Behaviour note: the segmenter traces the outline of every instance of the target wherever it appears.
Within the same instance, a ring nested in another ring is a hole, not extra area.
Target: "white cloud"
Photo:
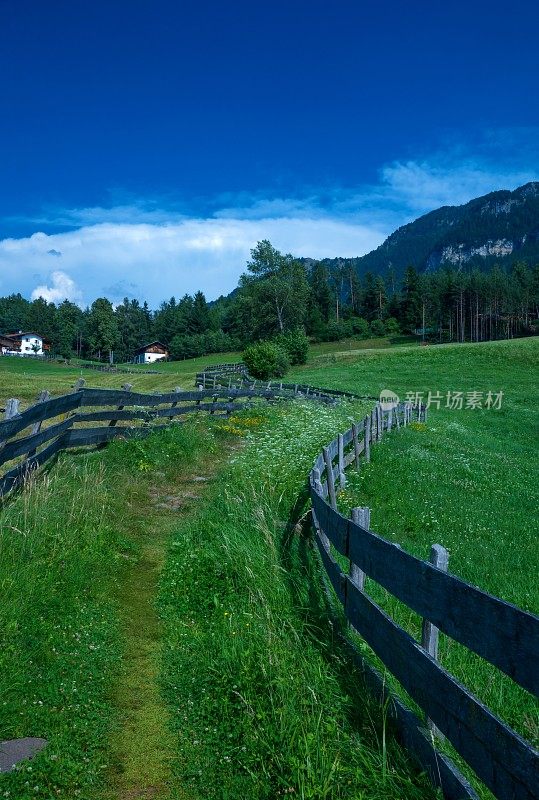
[[[381,196],[406,206],[417,213],[423,213],[445,205],[460,205],[474,198],[499,189],[513,189],[532,180],[538,180],[539,170],[529,170],[497,169],[480,161],[466,160],[455,165],[444,156],[433,160],[396,162],[383,168],[381,172],[382,184]]]
[[[441,205],[457,205],[493,190],[511,188],[539,178],[539,171],[521,165],[537,163],[535,145],[526,149],[523,143],[536,141],[529,131],[505,132],[504,136],[485,135],[478,146],[479,158],[458,143],[428,157],[394,162],[381,167],[377,184],[353,187],[307,188],[293,198],[264,192],[229,194],[205,201],[205,214],[186,216],[184,204],[152,199],[117,204],[110,208],[94,207],[54,211],[33,222],[36,226],[68,228],[66,232],[46,234],[40,231],[26,238],[0,240],[0,295],[18,291],[26,295],[90,302],[98,296],[107,296],[116,303],[125,296],[148,300],[152,307],[171,295],[180,296],[202,289],[210,300],[233,289],[257,241],[268,238],[279,250],[313,258],[359,256],[377,247],[395,228]],[[52,264],[61,258],[62,271],[54,270]],[[521,145],[515,147],[517,133]]]
[[[335,218],[280,217],[254,220],[230,219],[190,219],[163,225],[151,224],[101,224],[82,227],[72,231],[47,235],[41,231],[27,238],[0,240],[0,295],[14,291],[59,300],[65,297],[79,301],[81,293],[85,302],[90,302],[98,296],[107,295],[113,301],[120,301],[125,294],[148,300],[152,307],[173,294],[179,296],[202,289],[210,299],[233,290],[257,241],[267,237],[279,249],[301,256],[328,257],[335,255],[352,256],[365,253],[377,246],[390,231]],[[61,253],[63,271],[50,271],[51,249]]]
[[[80,303],[82,299],[82,294],[70,276],[62,271],[57,270],[51,273],[50,280],[51,286],[43,285],[38,286],[31,292],[31,300],[42,298],[48,302],[59,303],[67,299],[76,303]]]

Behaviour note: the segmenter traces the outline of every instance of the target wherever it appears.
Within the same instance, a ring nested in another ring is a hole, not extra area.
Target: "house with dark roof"
[[[0,337],[0,350],[2,354],[7,355],[32,356],[43,356],[46,350],[50,350],[50,343],[46,338],[36,332],[28,331],[20,331],[16,333],[4,334]]]
[[[134,363],[153,363],[162,360],[169,358],[169,352],[165,345],[158,341],[154,341],[137,349],[133,360]]]

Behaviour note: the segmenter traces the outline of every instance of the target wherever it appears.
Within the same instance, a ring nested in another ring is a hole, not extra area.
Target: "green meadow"
[[[241,352],[215,354],[193,359],[144,365],[122,364],[119,369],[130,369],[130,373],[109,373],[83,367],[82,363],[73,358],[69,363],[54,360],[46,361],[9,357],[0,358],[0,406],[9,398],[15,397],[21,400],[24,406],[33,403],[43,388],[56,395],[68,392],[79,378],[83,378],[88,386],[108,388],[119,388],[125,383],[132,383],[134,390],[146,392],[170,390],[178,386],[184,389],[193,389],[196,373],[213,364],[241,361]],[[310,359],[327,356],[355,355],[359,352],[401,347],[409,343],[409,337],[397,337],[360,340],[356,339],[316,344],[311,349]]]
[[[449,552],[449,569],[469,582],[534,613],[539,613],[539,551],[537,545],[537,509],[539,505],[539,473],[537,457],[537,424],[536,379],[539,363],[539,341],[529,339],[470,345],[452,345],[365,353],[351,356],[344,353],[317,357],[296,376],[307,382],[376,395],[383,389],[393,389],[403,400],[409,393],[440,398],[429,407],[427,424],[394,431],[372,450],[371,463],[349,473],[349,483],[339,496],[340,508],[348,513],[353,506],[368,506],[371,510],[371,529],[425,559],[432,543],[442,544]],[[500,672],[448,638],[441,635],[440,658],[443,664],[504,720],[532,742],[539,742],[539,710],[535,699]],[[421,620],[367,578],[366,589],[399,623],[420,638]],[[486,407],[489,391],[493,399],[502,392],[500,407]],[[455,392],[462,392],[463,409],[446,406],[454,404]],[[465,407],[472,391],[483,407]]]
[[[65,454],[0,508],[0,593],[0,739],[43,735],[50,743],[36,758],[0,778],[0,796],[16,800],[62,798],[179,800],[294,797],[381,800],[438,796],[388,732],[384,710],[365,696],[328,619],[318,565],[301,519],[307,508],[298,498],[318,449],[368,411],[368,404],[347,401],[330,408],[299,401],[280,405],[257,404],[228,421],[199,417],[139,441],[115,442],[102,451]],[[383,340],[312,347],[308,364],[290,374],[291,379],[373,395],[390,388],[404,398],[407,392],[440,393],[440,410],[431,407],[426,425],[394,431],[372,450],[372,461],[357,473],[350,468],[348,485],[338,498],[344,511],[357,504],[371,507],[371,528],[425,559],[433,542],[443,544],[450,552],[450,571],[530,611],[538,611],[538,560],[533,518],[537,506],[536,415],[534,389],[539,343],[531,339],[475,345],[420,347]],[[195,373],[208,364],[239,360],[238,353],[159,365],[160,376],[140,367],[134,375],[100,373],[70,365],[0,358],[0,405],[10,396],[30,404],[42,388],[62,394],[82,375],[89,386],[120,386],[127,381],[141,392],[193,386]],[[446,638],[441,636],[441,662],[529,740],[538,736],[537,709],[524,691]],[[503,393],[500,408],[446,409],[445,396],[455,392]],[[366,589],[410,631],[417,635],[420,621],[367,580]]]

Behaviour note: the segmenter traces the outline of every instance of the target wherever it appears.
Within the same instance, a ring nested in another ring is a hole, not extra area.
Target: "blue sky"
[[[170,2],[166,0],[95,0],[91,2],[0,0],[0,295],[13,291],[85,303],[104,293],[116,302],[125,295],[148,299],[153,306],[165,297],[203,289],[210,299],[234,288],[253,244],[262,237],[301,256],[360,255],[378,245],[396,226],[443,204],[457,204],[497,188],[511,188],[539,176],[539,105],[537,92],[539,11],[536,2],[516,0],[510,6],[489,2],[327,2],[295,0],[264,2]]]

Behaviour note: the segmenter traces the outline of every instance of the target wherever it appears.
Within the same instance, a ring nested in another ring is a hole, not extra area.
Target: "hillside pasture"
[[[119,441],[98,453],[66,454],[0,510],[0,581],[6,601],[0,610],[0,689],[9,699],[0,712],[1,737],[44,735],[51,743],[32,763],[0,779],[0,794],[11,799],[78,797],[99,800],[136,796],[217,800],[251,797],[265,800],[290,793],[304,798],[433,799],[436,793],[412,766],[386,730],[385,710],[365,697],[328,620],[316,565],[300,522],[305,505],[297,502],[318,449],[364,414],[369,404],[344,401],[331,408],[305,402],[271,406],[265,402],[226,421],[200,416],[140,441]],[[357,473],[350,468],[348,485],[338,498],[342,509],[368,504],[372,529],[425,559],[433,542],[448,547],[451,572],[527,610],[537,611],[538,558],[533,520],[538,501],[534,430],[537,420],[533,391],[539,348],[535,339],[477,345],[311,351],[308,364],[287,379],[377,396],[382,388],[407,393],[484,392],[504,392],[500,409],[430,409],[427,424],[394,431],[371,451],[372,461]],[[60,395],[82,375],[89,385],[117,387],[128,381],[141,391],[193,388],[195,373],[208,364],[238,360],[238,353],[160,365],[163,374],[112,374],[21,359],[0,360],[0,393],[31,403],[42,387]],[[537,709],[530,696],[442,635],[440,661],[528,740],[537,739]],[[366,590],[416,637],[420,621],[367,579]]]
[[[337,360],[311,363],[294,374],[300,380],[358,392],[378,393],[383,389],[391,389],[404,399],[407,392],[420,393],[426,402],[429,392],[441,394],[440,408],[431,403],[426,423],[394,431],[371,451],[371,463],[363,465],[359,473],[350,468],[348,485],[339,495],[339,506],[347,514],[353,506],[368,506],[371,510],[371,529],[422,558],[428,558],[430,546],[436,542],[449,550],[449,570],[470,582],[532,613],[539,613],[539,557],[536,521],[539,502],[539,475],[537,457],[537,418],[535,378],[539,359],[539,340],[531,339],[473,345],[452,345],[342,356]],[[539,742],[539,712],[535,699],[494,668],[448,638],[441,635],[440,662],[503,719],[532,743]],[[367,578],[366,591],[405,628],[420,639],[421,620]],[[466,392],[483,392],[483,405],[489,391],[503,393],[501,408],[466,408]],[[464,392],[463,410],[445,407],[447,392]]]

